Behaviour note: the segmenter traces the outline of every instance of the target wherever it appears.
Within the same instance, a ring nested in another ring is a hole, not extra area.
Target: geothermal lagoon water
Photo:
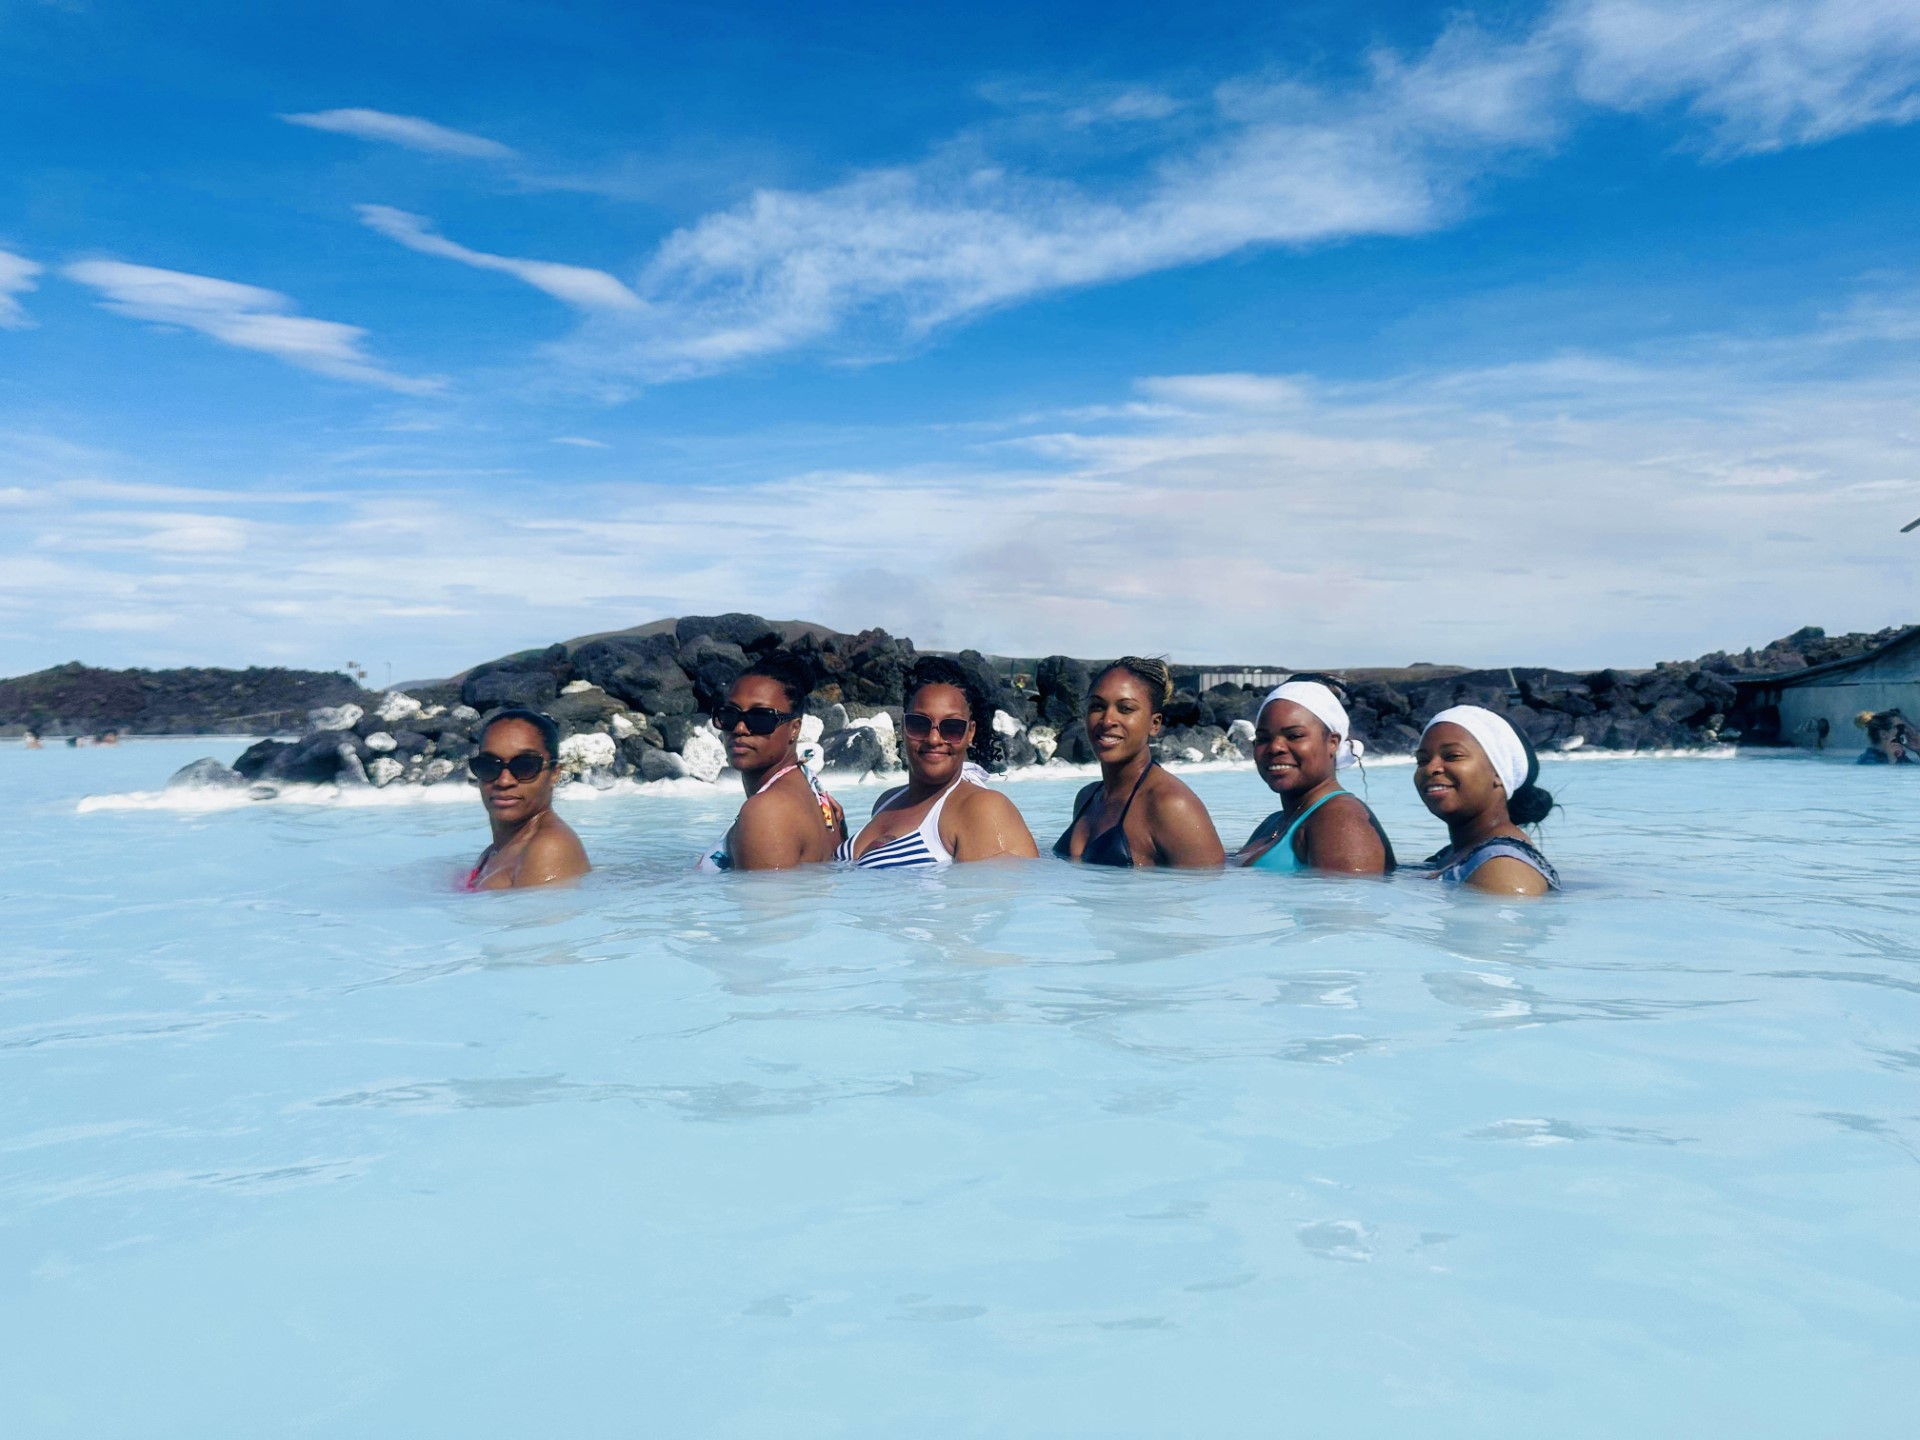
[[[1422,884],[970,866],[936,879],[839,873],[697,878],[686,867],[737,805],[737,791],[563,800],[600,868],[577,892],[472,897],[450,888],[485,840],[478,803],[263,804],[202,811],[80,798],[144,790],[213,744],[201,741],[0,754],[7,931],[0,957],[0,1399],[8,1436],[1358,1436],[1885,1435],[1906,1428],[1920,1356],[1920,775],[1793,757],[1548,764],[1567,809],[1545,832],[1570,891],[1524,907]],[[1372,767],[1369,792],[1406,858],[1440,844],[1401,767]],[[1245,769],[1194,777],[1232,845],[1271,807]],[[1044,847],[1064,824],[1075,780],[1012,784]]]

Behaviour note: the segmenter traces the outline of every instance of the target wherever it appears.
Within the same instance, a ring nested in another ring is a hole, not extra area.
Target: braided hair
[[[1141,682],[1149,692],[1151,714],[1163,714],[1173,698],[1174,687],[1170,669],[1164,658],[1154,657],[1123,656],[1102,669],[1094,683],[1116,669],[1126,671]]]
[[[917,659],[909,676],[905,697],[909,703],[920,690],[930,685],[946,685],[961,690],[975,731],[966,758],[989,770],[1005,769],[1005,744],[993,725],[996,708],[978,679],[969,669],[944,656],[924,655]]]

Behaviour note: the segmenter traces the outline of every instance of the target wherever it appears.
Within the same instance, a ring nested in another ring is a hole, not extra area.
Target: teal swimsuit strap
[[[1288,826],[1278,841],[1253,862],[1256,867],[1288,868],[1297,869],[1302,866],[1292,847],[1292,837],[1314,812],[1330,800],[1340,795],[1349,794],[1343,788],[1337,787],[1303,810]]]

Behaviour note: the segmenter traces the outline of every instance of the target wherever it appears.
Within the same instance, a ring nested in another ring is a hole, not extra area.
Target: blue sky
[[[377,678],[441,674],[489,654],[669,614],[738,609],[909,633],[924,644],[1332,665],[1441,660],[1627,665],[1767,640],[1805,622],[1859,629],[1918,619],[1920,435],[1920,7],[1907,0],[1569,0],[1547,5],[892,6],[290,5],[0,2],[0,674],[76,658],[107,664],[369,663]]]

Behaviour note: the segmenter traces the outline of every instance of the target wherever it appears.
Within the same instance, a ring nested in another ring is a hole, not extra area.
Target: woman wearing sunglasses
[[[724,740],[732,767],[739,772],[748,798],[719,844],[703,855],[696,868],[709,872],[784,869],[843,858],[847,838],[843,810],[802,765],[797,752],[803,703],[811,685],[811,673],[803,660],[777,649],[757,660],[733,684],[726,703],[716,710],[712,721]]]
[[[493,839],[467,877],[464,888],[471,891],[522,888],[570,882],[586,874],[591,867],[579,837],[550,809],[557,776],[558,726],[550,716],[517,707],[500,710],[485,722],[479,738],[480,750],[468,762],[489,817]]]
[[[1085,723],[1103,778],[1080,791],[1072,822],[1053,847],[1055,856],[1105,866],[1213,867],[1224,864],[1224,850],[1208,811],[1190,788],[1155,762],[1149,744],[1164,728],[1164,713],[1173,691],[1170,671],[1163,660],[1123,657],[1098,675],[1087,697]]]
[[[993,706],[972,678],[956,663],[942,657],[922,657],[911,672],[902,726],[909,783],[882,794],[852,848],[853,865],[867,870],[942,869],[956,862],[1012,857],[1035,858],[1038,852],[1028,828],[1011,800],[984,784],[999,741],[992,728]]]

